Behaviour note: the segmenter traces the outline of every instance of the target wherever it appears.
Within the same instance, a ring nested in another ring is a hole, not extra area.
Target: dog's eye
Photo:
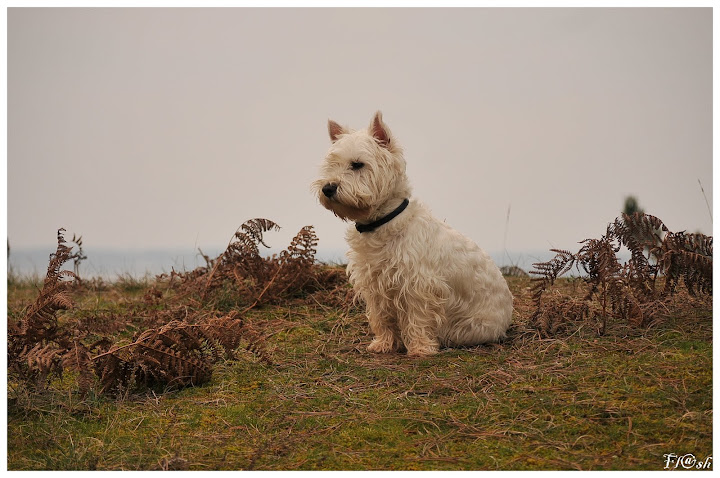
[[[364,167],[365,164],[361,162],[357,161],[353,161],[351,164],[351,169],[354,170],[358,170]]]

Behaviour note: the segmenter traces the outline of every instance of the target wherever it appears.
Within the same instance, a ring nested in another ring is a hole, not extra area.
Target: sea
[[[86,248],[83,252],[87,258],[78,263],[79,276],[86,279],[99,278],[110,281],[125,278],[142,279],[172,272],[187,272],[207,264],[203,254],[211,258],[217,258],[224,249],[192,250],[123,250]],[[54,249],[13,249],[8,254],[8,275],[22,278],[45,277],[50,256]],[[515,266],[527,272],[532,269],[532,263],[551,260],[555,254],[549,251],[504,252],[489,253],[498,266]],[[327,264],[344,265],[346,261],[344,250],[320,250],[316,254],[316,261]],[[269,257],[282,251],[273,248],[262,251],[262,256]],[[63,269],[74,270],[74,264],[70,261],[64,265]]]

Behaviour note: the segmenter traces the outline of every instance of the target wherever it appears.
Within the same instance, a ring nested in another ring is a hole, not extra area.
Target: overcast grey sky
[[[599,236],[619,213],[626,195],[636,195],[645,211],[661,218],[671,230],[712,232],[712,222],[697,179],[712,204],[712,9],[12,9],[8,10],[8,237],[13,248],[53,246],[57,227],[82,235],[86,246],[129,249],[184,249],[224,247],[238,226],[251,217],[274,219],[284,229],[267,240],[282,249],[303,225],[315,225],[321,251],[344,249],[345,224],[319,205],[309,189],[329,145],[326,126],[328,117],[355,128],[365,127],[378,108],[404,148],[414,193],[440,217],[490,251],[523,251],[555,247],[577,249],[578,240]],[[512,208],[506,237],[505,225],[508,206]]]

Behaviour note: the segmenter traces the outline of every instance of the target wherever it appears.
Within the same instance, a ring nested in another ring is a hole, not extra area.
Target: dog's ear
[[[349,132],[345,128],[332,120],[328,120],[328,130],[330,138],[333,143],[337,141],[339,135],[343,134],[347,134]]]
[[[371,123],[369,128],[369,132],[378,142],[383,148],[388,148],[392,137],[389,129],[386,124],[382,120],[382,113],[379,111],[377,111]]]

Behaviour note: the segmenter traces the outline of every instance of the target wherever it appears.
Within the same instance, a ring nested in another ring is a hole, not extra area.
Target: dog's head
[[[355,131],[341,126],[332,120],[328,121],[328,130],[332,144],[321,170],[320,178],[312,184],[322,205],[344,220],[365,221],[374,219],[381,214],[385,205],[394,199],[409,197],[410,189],[405,173],[406,166],[402,151],[382,118],[382,114],[378,110],[367,129]]]

